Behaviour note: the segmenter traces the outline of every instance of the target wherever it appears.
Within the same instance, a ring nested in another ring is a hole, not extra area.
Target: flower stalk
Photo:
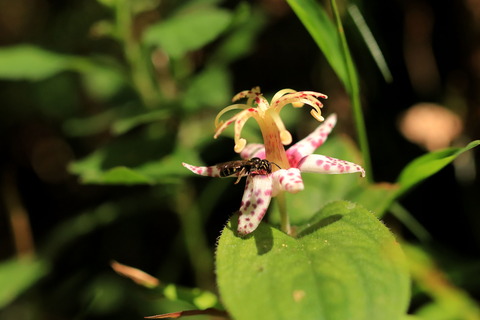
[[[289,235],[292,235],[292,231],[288,214],[287,209],[286,201],[285,192],[281,192],[276,196],[280,215],[280,227],[282,231]]]

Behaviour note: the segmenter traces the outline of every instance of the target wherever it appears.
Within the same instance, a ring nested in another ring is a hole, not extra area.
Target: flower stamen
[[[223,125],[224,121],[220,121],[220,117],[227,112],[233,110],[243,109],[244,110],[250,108],[250,106],[245,104],[235,104],[224,108],[218,113],[214,121],[214,123],[217,130],[219,126]]]
[[[289,131],[287,130],[286,129],[282,120],[280,117],[279,113],[275,112],[269,112],[269,114],[272,118],[279,132],[281,141],[283,145],[288,145],[292,143],[292,137]]]

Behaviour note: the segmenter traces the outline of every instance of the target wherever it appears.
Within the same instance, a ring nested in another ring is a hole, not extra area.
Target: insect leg
[[[243,176],[247,171],[244,166],[238,173],[237,176],[238,177],[235,183],[233,184],[238,184]]]

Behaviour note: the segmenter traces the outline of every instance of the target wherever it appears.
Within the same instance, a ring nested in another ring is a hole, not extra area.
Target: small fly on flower
[[[216,165],[220,172],[220,177],[228,177],[237,174],[238,178],[235,183],[236,185],[243,176],[254,174],[268,174],[272,173],[272,164],[276,165],[280,169],[282,168],[275,163],[269,161],[265,159],[261,159],[255,156],[254,158],[243,160],[230,161]]]

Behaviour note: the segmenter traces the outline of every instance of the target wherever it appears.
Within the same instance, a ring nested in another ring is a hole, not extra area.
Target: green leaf
[[[41,80],[52,76],[62,71],[69,69],[70,65],[70,57],[52,52],[30,45],[20,45],[16,46],[0,48],[0,79],[21,80]]]
[[[228,72],[225,67],[217,66],[210,66],[194,78],[186,92],[183,100],[183,104],[186,109],[193,110],[203,107],[219,106],[223,105],[225,101],[229,101],[232,95],[231,80]]]
[[[79,176],[82,183],[89,184],[110,184],[123,185],[146,184],[165,183],[182,176],[186,176],[191,173],[183,167],[181,163],[186,162],[196,163],[200,162],[193,149],[177,149],[165,156],[155,152],[154,147],[151,143],[162,144],[159,142],[141,141],[133,139],[132,141],[124,140],[115,144],[109,145],[96,151],[87,157],[83,159],[71,163],[68,168],[70,172]],[[150,160],[155,157],[159,160]]]
[[[420,247],[404,243],[404,251],[407,257],[410,270],[413,279],[419,289],[431,297],[429,303],[417,309],[415,313],[421,320],[439,320],[462,319],[469,319],[473,320],[480,319],[480,308],[477,301],[473,298],[465,291],[457,287],[449,280],[447,275],[443,271],[439,269],[430,253]]]
[[[325,57],[337,75],[345,86],[350,90],[347,90],[351,93],[348,74],[344,58],[344,54],[341,48],[341,44],[336,27],[332,21],[331,21],[323,7],[316,0],[286,0],[301,21],[325,56]]]
[[[161,46],[172,58],[179,58],[189,51],[195,50],[200,48],[217,38],[229,25],[232,16],[230,12],[222,9],[209,8],[193,10],[175,16],[165,21],[160,22],[151,26],[144,34],[144,40],[146,44]]]
[[[2,308],[11,302],[19,295],[31,286],[48,272],[48,266],[44,261],[36,260],[26,260],[28,259],[21,260],[14,259],[5,261],[0,264],[0,287],[2,288],[0,291],[0,308]]]
[[[74,70],[80,72],[82,75],[83,84],[90,96],[103,100],[112,98],[127,86],[128,81],[124,73],[122,73],[121,69],[108,61],[100,62],[94,62],[84,58],[76,58],[73,63]]]
[[[124,117],[115,121],[112,125],[112,132],[117,135],[121,135],[134,128],[140,125],[154,122],[167,119],[169,116],[169,112],[164,109],[160,110],[156,110],[143,113],[136,115],[132,115]]]
[[[395,184],[379,183],[373,184],[352,186],[349,192],[345,195],[344,199],[360,203],[367,208],[375,213],[378,217],[382,217],[391,206],[394,201],[400,198],[403,194],[422,181],[433,175],[450,163],[463,153],[479,145],[480,140],[472,142],[463,148],[450,148],[429,153],[422,156],[414,160],[404,168]],[[415,234],[419,235],[423,234],[422,238],[425,238],[425,233],[414,219],[404,212],[398,217],[399,211],[395,210],[394,214],[410,228]]]
[[[202,290],[198,288],[189,288],[178,286],[174,284],[169,284],[162,288],[162,292],[166,298],[173,301],[178,300],[187,302],[199,309],[216,308],[220,307],[217,296],[211,292]]]
[[[397,197],[401,195],[420,182],[426,179],[439,171],[454,160],[463,153],[479,145],[480,145],[480,140],[476,140],[469,143],[466,147],[460,148],[449,148],[428,153],[414,160],[403,169],[397,181],[400,186]]]
[[[345,198],[345,199],[353,202],[357,202],[374,213],[378,217],[382,217],[386,212],[389,208],[393,200],[398,189],[398,185],[394,184],[386,183],[376,183],[374,184],[363,184],[352,190]]]
[[[408,306],[410,293],[409,276],[404,255],[399,245],[388,229],[369,212],[361,206],[343,201],[338,201],[325,206],[308,225],[299,231],[297,238],[291,237],[264,223],[250,236],[243,238],[236,236],[236,222],[230,222],[220,237],[216,254],[216,270],[221,298],[230,314],[237,320],[264,319],[298,319],[339,320],[344,319],[367,320],[402,319]]]
[[[266,25],[267,18],[262,10],[254,10],[245,2],[241,2],[236,9],[233,19],[231,29],[209,58],[209,63],[226,64],[235,61],[245,56],[251,52],[255,45],[255,41],[263,27]]]
[[[89,183],[112,184],[132,185],[139,184],[152,184],[153,180],[146,176],[132,169],[122,166],[109,169],[102,173],[98,180],[92,179],[88,181]]]
[[[352,19],[359,31],[369,51],[382,74],[386,82],[391,83],[393,79],[390,71],[383,55],[378,44],[373,35],[364,18],[357,5],[353,4],[349,4],[347,9]]]
[[[119,68],[109,61],[101,61],[95,62],[89,58],[85,58],[80,56],[66,55],[53,52],[31,45],[18,45],[0,49],[0,79],[19,80],[28,80],[37,81],[46,79],[64,71],[73,71],[81,73],[84,78],[84,83],[88,92],[99,98],[110,98],[126,85],[127,82],[124,75]]]

